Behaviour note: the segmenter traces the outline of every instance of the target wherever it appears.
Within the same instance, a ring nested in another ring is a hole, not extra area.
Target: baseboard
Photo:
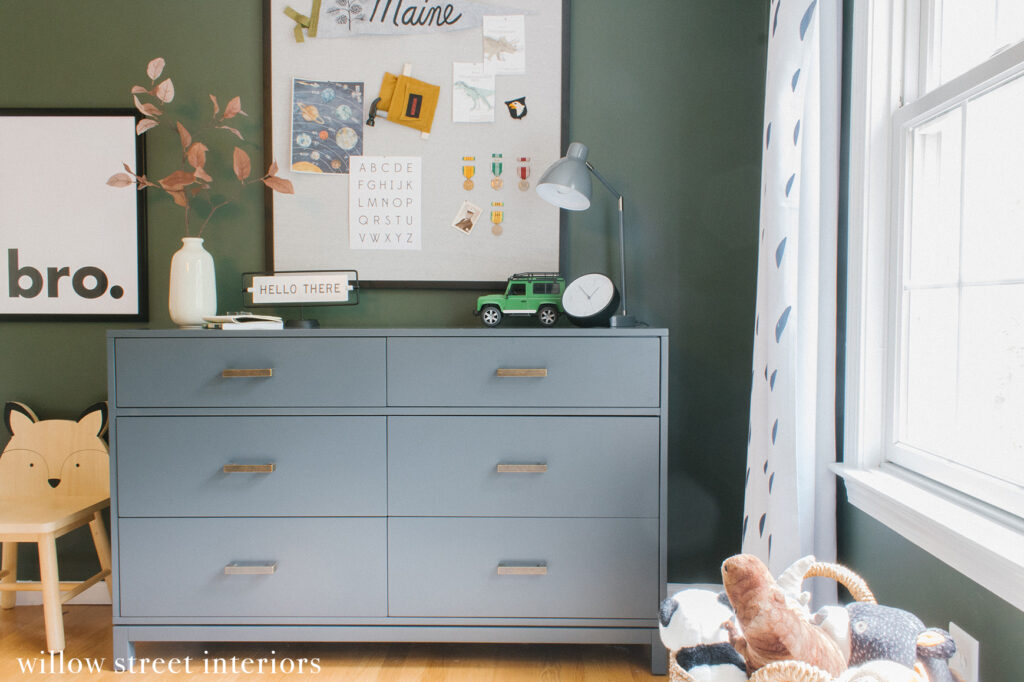
[[[111,598],[104,580],[100,582],[91,586],[75,597],[65,603],[70,604],[111,605]],[[16,593],[16,605],[20,606],[25,605],[42,605],[42,594],[38,591],[25,591]]]
[[[667,594],[670,596],[685,589],[703,589],[715,592],[717,593],[723,591],[724,587],[720,584],[692,583],[667,583]]]

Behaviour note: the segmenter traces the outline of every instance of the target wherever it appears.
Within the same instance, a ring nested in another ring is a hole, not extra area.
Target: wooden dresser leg
[[[49,533],[40,536],[38,540],[38,546],[43,607],[46,634],[47,650],[51,652],[62,651],[65,647],[65,642],[60,594],[60,588],[54,535]]]
[[[8,572],[1,581],[13,583],[17,581],[17,553],[18,543],[9,541],[2,544],[2,563],[0,563],[0,570]],[[12,591],[3,591],[0,595],[0,608],[7,609],[14,608],[16,601],[16,592]]]

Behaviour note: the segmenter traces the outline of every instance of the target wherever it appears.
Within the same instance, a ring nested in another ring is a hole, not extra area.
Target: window
[[[1007,50],[1000,40],[1024,38],[1024,0],[925,0],[920,31],[929,47],[917,63],[910,59],[904,83],[936,83],[915,97],[904,92],[904,105],[893,114],[896,176],[903,179],[894,195],[893,219],[896,236],[891,257],[898,273],[891,308],[897,311],[887,336],[895,341],[886,383],[894,406],[886,459],[1024,519],[1024,254],[1024,57],[1011,46],[1003,60],[993,60],[992,49]],[[1000,16],[1017,20],[998,23]]]
[[[555,294],[559,293],[559,286],[557,282],[535,282],[533,285],[533,294]]]
[[[855,4],[852,76],[846,425],[844,476],[850,501],[1024,610],[1024,591],[1019,587],[1024,570],[1024,216],[1024,14],[1024,0],[871,0]]]
[[[513,283],[509,285],[508,290],[506,296],[526,296],[526,283]]]

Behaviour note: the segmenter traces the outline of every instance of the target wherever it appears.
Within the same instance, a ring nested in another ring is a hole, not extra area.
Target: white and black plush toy
[[[855,602],[843,607],[833,606],[823,608],[815,614],[813,621],[828,631],[848,658],[849,667],[853,668],[875,661],[891,661],[917,673],[919,677],[927,682],[955,682],[947,663],[956,651],[955,643],[947,632],[938,628],[926,628],[922,621],[913,614],[898,608],[862,602]]]
[[[742,658],[728,642],[728,634],[721,624],[734,617],[725,595],[702,589],[686,589],[662,601],[659,611],[659,629],[662,642],[669,651],[674,653],[677,663],[698,682],[742,682],[746,680],[745,663]]]

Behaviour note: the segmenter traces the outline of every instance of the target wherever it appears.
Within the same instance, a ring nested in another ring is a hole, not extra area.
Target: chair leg
[[[62,608],[55,541],[55,537],[51,532],[38,537],[38,546],[43,607],[47,646],[47,650],[51,652],[59,652],[65,648],[65,641],[62,614]]]
[[[0,563],[0,570],[8,572],[1,581],[13,583],[17,581],[17,569],[18,543],[9,541],[2,544],[2,563]],[[16,592],[12,591],[3,591],[0,595],[0,608],[7,609],[14,608],[16,601]]]
[[[89,525],[93,540],[97,553],[101,569],[106,570],[111,569],[111,553],[109,541],[101,512],[97,511]],[[108,574],[105,579],[109,594],[112,598],[112,576]]]

